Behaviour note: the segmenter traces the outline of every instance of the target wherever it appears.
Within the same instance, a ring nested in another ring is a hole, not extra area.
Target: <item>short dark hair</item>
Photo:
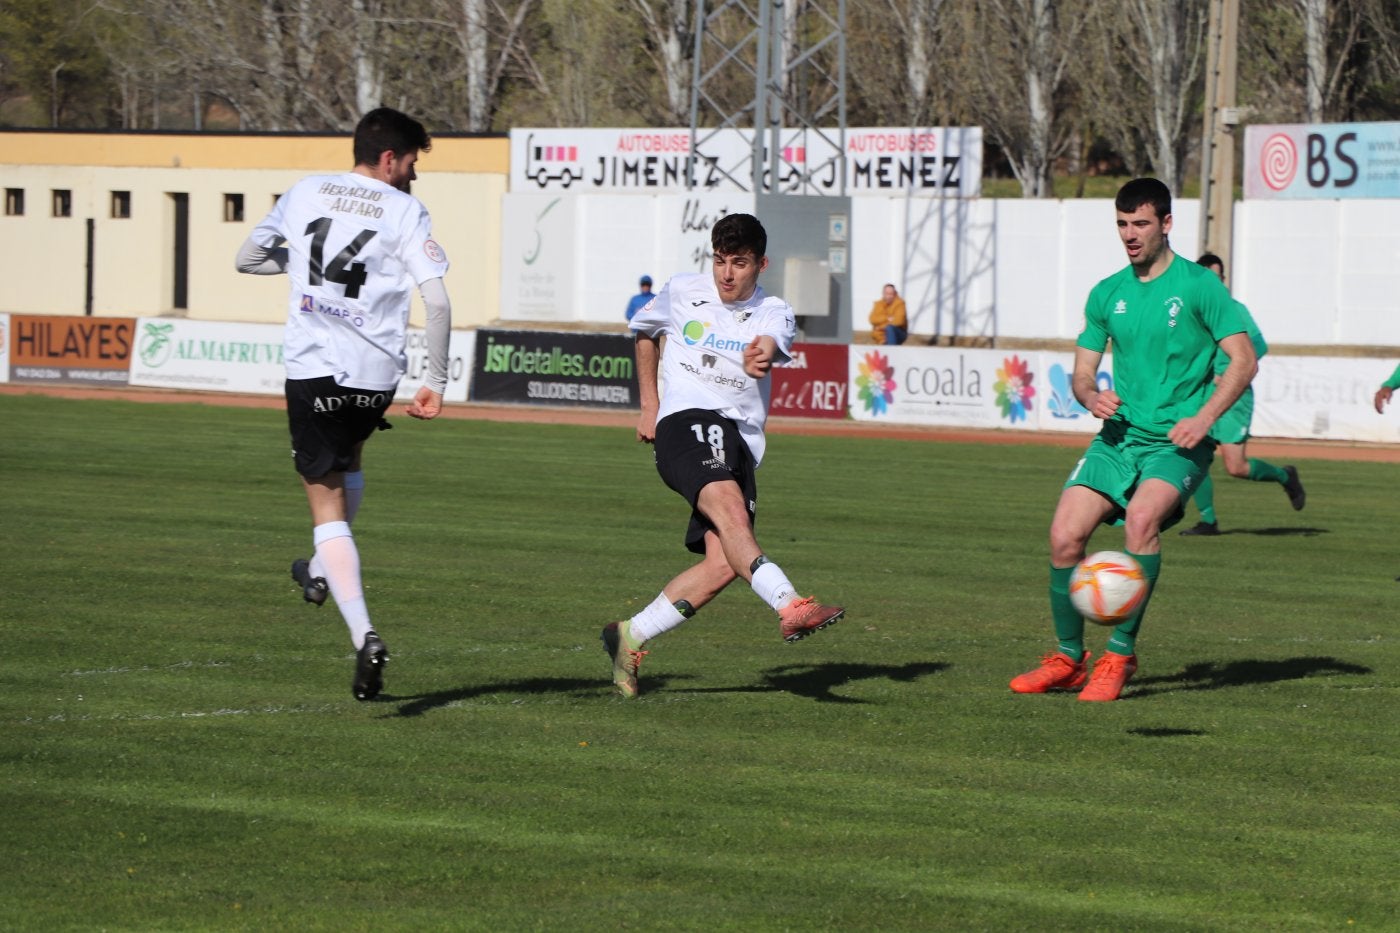
[[[359,122],[354,133],[353,154],[357,165],[375,165],[383,151],[392,151],[397,158],[414,151],[431,151],[431,138],[420,122],[392,108],[382,107],[366,113]]]
[[[713,252],[718,255],[734,255],[747,251],[752,251],[756,259],[762,259],[766,254],[767,235],[765,230],[756,217],[748,214],[728,214],[715,223],[712,229],[711,242]]]
[[[1210,252],[1205,252],[1197,260],[1197,264],[1207,268],[1212,267],[1219,267],[1221,274],[1224,275],[1225,267],[1223,260],[1217,255]]]
[[[1133,213],[1146,204],[1153,205],[1159,220],[1164,219],[1171,214],[1171,193],[1165,184],[1154,178],[1144,178],[1133,179],[1121,187],[1115,199],[1115,210],[1124,213]]]

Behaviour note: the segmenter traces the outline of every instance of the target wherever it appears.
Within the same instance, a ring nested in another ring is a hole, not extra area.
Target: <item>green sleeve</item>
[[[1383,387],[1393,389],[1400,388],[1400,365],[1396,369],[1392,374],[1383,384]]]
[[[1105,302],[1102,297],[1106,283],[1101,283],[1089,292],[1084,314],[1084,326],[1077,340],[1077,346],[1087,350],[1103,353],[1107,346],[1108,336],[1106,326]]]
[[[1218,279],[1211,275],[1197,280],[1205,283],[1199,296],[1202,320],[1213,338],[1217,343],[1224,338],[1237,333],[1247,332],[1248,313],[1242,304],[1232,298]]]
[[[1237,306],[1245,321],[1246,329],[1254,348],[1257,358],[1263,358],[1268,352],[1268,346],[1262,334],[1247,307],[1237,301]]]

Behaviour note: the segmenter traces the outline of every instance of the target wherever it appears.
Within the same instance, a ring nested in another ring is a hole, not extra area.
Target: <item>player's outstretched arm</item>
[[[1223,338],[1217,343],[1230,359],[1229,366],[1218,378],[1214,392],[1196,414],[1178,422],[1168,433],[1169,439],[1180,448],[1192,449],[1203,441],[1216,421],[1246,390],[1259,370],[1255,350],[1247,334],[1240,332]]]
[[[1072,376],[1071,389],[1075,397],[1094,417],[1104,420],[1112,418],[1121,404],[1121,400],[1112,389],[1099,391],[1097,378],[1098,368],[1102,358],[1102,353],[1076,346],[1074,371]]]
[[[767,375],[772,366],[777,344],[773,337],[766,335],[759,335],[754,338],[744,351],[743,356],[743,364],[746,373],[756,379],[762,379]]]
[[[288,249],[284,246],[263,246],[257,243],[251,235],[240,247],[235,263],[237,271],[247,274],[272,275],[285,273],[288,260]]]
[[[659,410],[658,372],[660,355],[660,339],[637,332],[635,339],[635,350],[641,409],[637,425],[637,441],[645,443],[654,443],[657,414]]]

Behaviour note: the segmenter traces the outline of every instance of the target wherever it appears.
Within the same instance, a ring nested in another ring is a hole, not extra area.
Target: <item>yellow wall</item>
[[[238,247],[283,191],[305,174],[345,170],[351,165],[350,137],[210,136],[115,134],[0,133],[0,186],[25,190],[25,216],[0,216],[0,312],[76,314],[84,313],[87,218],[94,221],[93,314],[115,316],[180,314],[194,319],[275,322],[286,318],[286,278],[239,275],[233,268]],[[499,317],[501,204],[508,182],[508,142],[505,138],[435,139],[432,151],[421,156],[414,191],[433,216],[434,236],[446,250],[452,266],[446,279],[455,327],[481,326]],[[172,308],[175,246],[173,192],[189,195],[188,309]],[[52,190],[72,191],[72,217],[51,216]],[[242,223],[224,220],[225,194],[242,194],[245,208]],[[111,216],[112,191],[130,191],[131,218],[117,219]],[[415,304],[413,320],[422,323],[422,309]]]

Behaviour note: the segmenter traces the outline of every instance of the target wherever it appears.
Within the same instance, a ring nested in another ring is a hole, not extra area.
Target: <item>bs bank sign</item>
[[[1400,123],[1349,123],[1345,124],[1301,124],[1248,126],[1245,132],[1244,191],[1246,198],[1279,199],[1400,198]]]

